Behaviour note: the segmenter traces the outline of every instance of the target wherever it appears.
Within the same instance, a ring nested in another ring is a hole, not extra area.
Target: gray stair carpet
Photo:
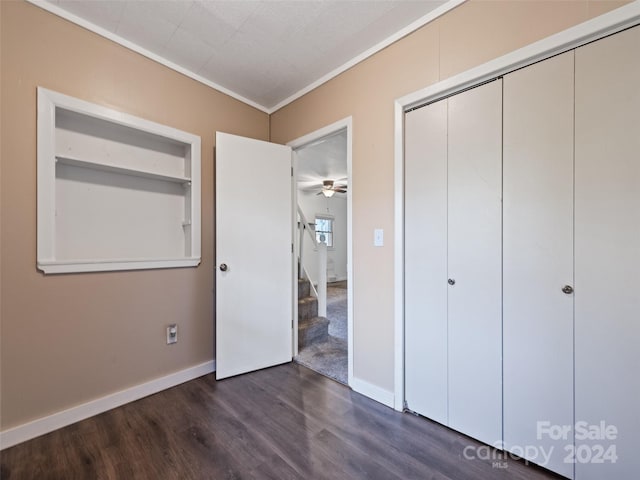
[[[294,359],[299,363],[341,383],[347,384],[347,297],[346,282],[336,282],[327,286],[327,317],[330,321],[328,341],[312,344],[300,349],[299,355]]]

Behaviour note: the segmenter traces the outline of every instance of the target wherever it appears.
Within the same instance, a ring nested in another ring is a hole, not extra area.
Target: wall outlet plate
[[[178,335],[178,333],[177,324],[172,324],[168,326],[166,330],[167,344],[172,344],[177,343]]]

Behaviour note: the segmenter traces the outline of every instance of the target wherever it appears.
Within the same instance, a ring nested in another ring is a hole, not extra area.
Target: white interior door
[[[448,350],[449,426],[470,436],[490,444],[502,440],[502,305],[501,292],[502,260],[501,254],[502,138],[502,81],[498,80],[448,98],[448,275],[452,282],[448,289]]]
[[[505,448],[521,455],[523,446],[534,446],[538,448],[525,450],[525,457],[569,478],[573,478],[573,465],[564,461],[566,456],[565,445],[574,443],[572,438],[552,438],[549,434],[538,435],[538,422],[546,422],[550,425],[572,425],[573,418],[573,295],[562,290],[565,285],[573,286],[573,171],[574,55],[571,51],[504,76],[504,182],[503,239],[504,431]],[[542,456],[542,451],[549,454],[548,460]]]
[[[216,379],[223,378],[291,361],[292,357],[293,256],[292,249],[292,202],[291,147],[284,146],[217,132],[216,137]]]
[[[575,419],[597,429],[596,434],[587,439],[576,427],[576,478],[581,480],[638,478],[640,467],[640,416],[638,409],[640,398],[640,273],[640,54],[640,26],[576,49],[575,187]],[[599,429],[602,421],[610,430]]]
[[[407,112],[405,119],[405,327],[405,398],[408,406],[411,410],[443,424],[448,425],[447,366],[447,99]]]

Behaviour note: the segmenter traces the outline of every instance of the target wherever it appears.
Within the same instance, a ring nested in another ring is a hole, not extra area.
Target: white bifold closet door
[[[571,51],[504,76],[504,179],[503,233],[504,437],[505,449],[567,477],[573,478],[573,464],[563,461],[574,442],[571,427],[573,423],[573,293],[566,287],[573,287],[573,165],[574,55]],[[558,425],[569,427],[564,438],[550,438],[549,427]]]
[[[470,436],[490,444],[502,441],[502,341],[501,254],[502,142],[502,80],[497,80],[448,98],[448,368],[449,426]]]
[[[447,101],[443,100],[407,113],[405,121],[405,259],[405,399],[410,409],[443,424],[448,425],[447,368],[447,153]]]
[[[576,303],[575,320],[575,420],[585,425],[598,427],[604,422],[609,428],[610,436],[600,429],[601,438],[587,439],[576,438],[576,478],[580,480],[623,479],[638,478],[640,468],[640,321],[640,26],[576,49],[575,238],[575,291]],[[606,455],[613,452],[617,458]]]
[[[405,169],[405,397],[410,409],[487,443],[499,442],[502,438],[501,301],[501,100],[502,94],[501,81],[497,80],[406,114]]]

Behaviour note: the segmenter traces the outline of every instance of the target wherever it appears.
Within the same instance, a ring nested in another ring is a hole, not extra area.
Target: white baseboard
[[[355,391],[389,407],[394,408],[394,392],[386,390],[360,379],[353,377],[349,386]]]
[[[215,371],[215,359],[174,373],[91,401],[83,404],[21,425],[4,431],[0,432],[0,450],[7,448],[82,420],[125,404],[156,393]]]

